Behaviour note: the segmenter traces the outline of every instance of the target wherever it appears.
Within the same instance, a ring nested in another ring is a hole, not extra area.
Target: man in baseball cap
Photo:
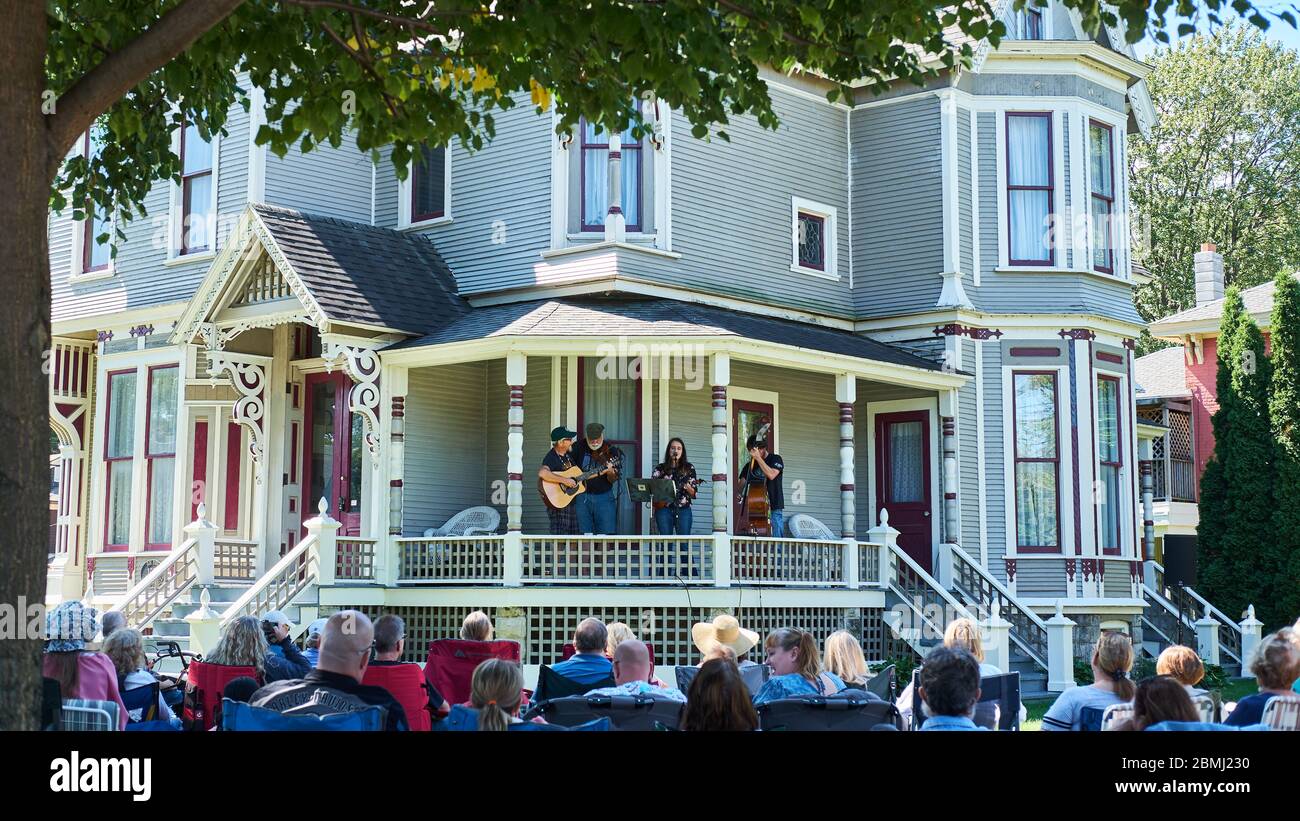
[[[577,520],[574,504],[561,508],[553,507],[542,492],[544,483],[555,483],[569,488],[576,487],[577,483],[572,477],[559,475],[575,466],[571,456],[571,450],[578,434],[564,426],[559,426],[552,429],[550,436],[553,446],[544,458],[538,472],[539,481],[538,489],[545,501],[552,535],[571,535],[577,533]]]

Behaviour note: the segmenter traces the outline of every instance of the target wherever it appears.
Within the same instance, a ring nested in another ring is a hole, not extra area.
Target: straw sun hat
[[[738,657],[746,653],[759,643],[760,638],[757,633],[742,628],[735,617],[724,613],[715,617],[712,622],[696,623],[692,628],[692,637],[696,647],[703,653],[708,653],[716,643],[732,648]]]

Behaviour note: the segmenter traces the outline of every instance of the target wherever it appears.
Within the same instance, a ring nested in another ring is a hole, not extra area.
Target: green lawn
[[[1026,702],[1027,718],[1021,727],[1022,731],[1041,731],[1041,718],[1054,702],[1054,698]],[[1221,692],[1221,698],[1223,702],[1235,702],[1247,695],[1257,692],[1257,686],[1254,679],[1238,679],[1231,679]]]

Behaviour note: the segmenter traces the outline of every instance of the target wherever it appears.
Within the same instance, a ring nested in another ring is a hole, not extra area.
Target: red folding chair
[[[255,678],[261,684],[255,667],[249,666],[232,666],[211,664],[199,661],[191,661],[187,670],[187,681],[195,686],[191,689],[188,685],[183,708],[183,720],[187,729],[208,731],[219,722],[219,712],[225,686],[232,680],[245,676]]]
[[[562,650],[562,660],[567,660],[576,654],[576,646],[572,643],[564,643]],[[646,645],[650,660],[651,668],[650,675],[653,679],[655,664],[655,659],[654,648],[652,644],[647,642]]]
[[[427,685],[423,673],[415,662],[396,665],[368,666],[362,684],[383,687],[403,706],[411,731],[430,731],[432,726]]]
[[[425,680],[451,704],[465,703],[470,696],[473,671],[483,661],[494,658],[502,659],[519,663],[521,657],[520,644],[511,640],[475,641],[456,639],[442,639],[430,642],[428,657],[424,671]]]

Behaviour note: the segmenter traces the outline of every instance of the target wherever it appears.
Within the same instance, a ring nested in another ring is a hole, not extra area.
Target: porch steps
[[[154,619],[151,623],[153,634],[145,637],[147,650],[151,653],[155,646],[164,641],[175,641],[185,652],[190,650],[190,625],[184,618],[201,608],[201,588],[194,586],[171,605],[169,612]],[[248,589],[249,585],[219,584],[208,587],[210,610],[223,615],[228,606],[240,598]],[[318,588],[313,584],[309,589],[302,591],[291,604],[282,609],[286,616],[299,629],[306,627],[302,622],[303,609],[313,611],[310,618],[315,619],[314,613],[319,601]]]
[[[1047,690],[1047,673],[1032,659],[1012,643],[1010,649],[1011,663],[1009,672],[1019,672],[1020,678],[1021,697],[1022,701],[1030,701],[1052,698],[1056,695]]]

